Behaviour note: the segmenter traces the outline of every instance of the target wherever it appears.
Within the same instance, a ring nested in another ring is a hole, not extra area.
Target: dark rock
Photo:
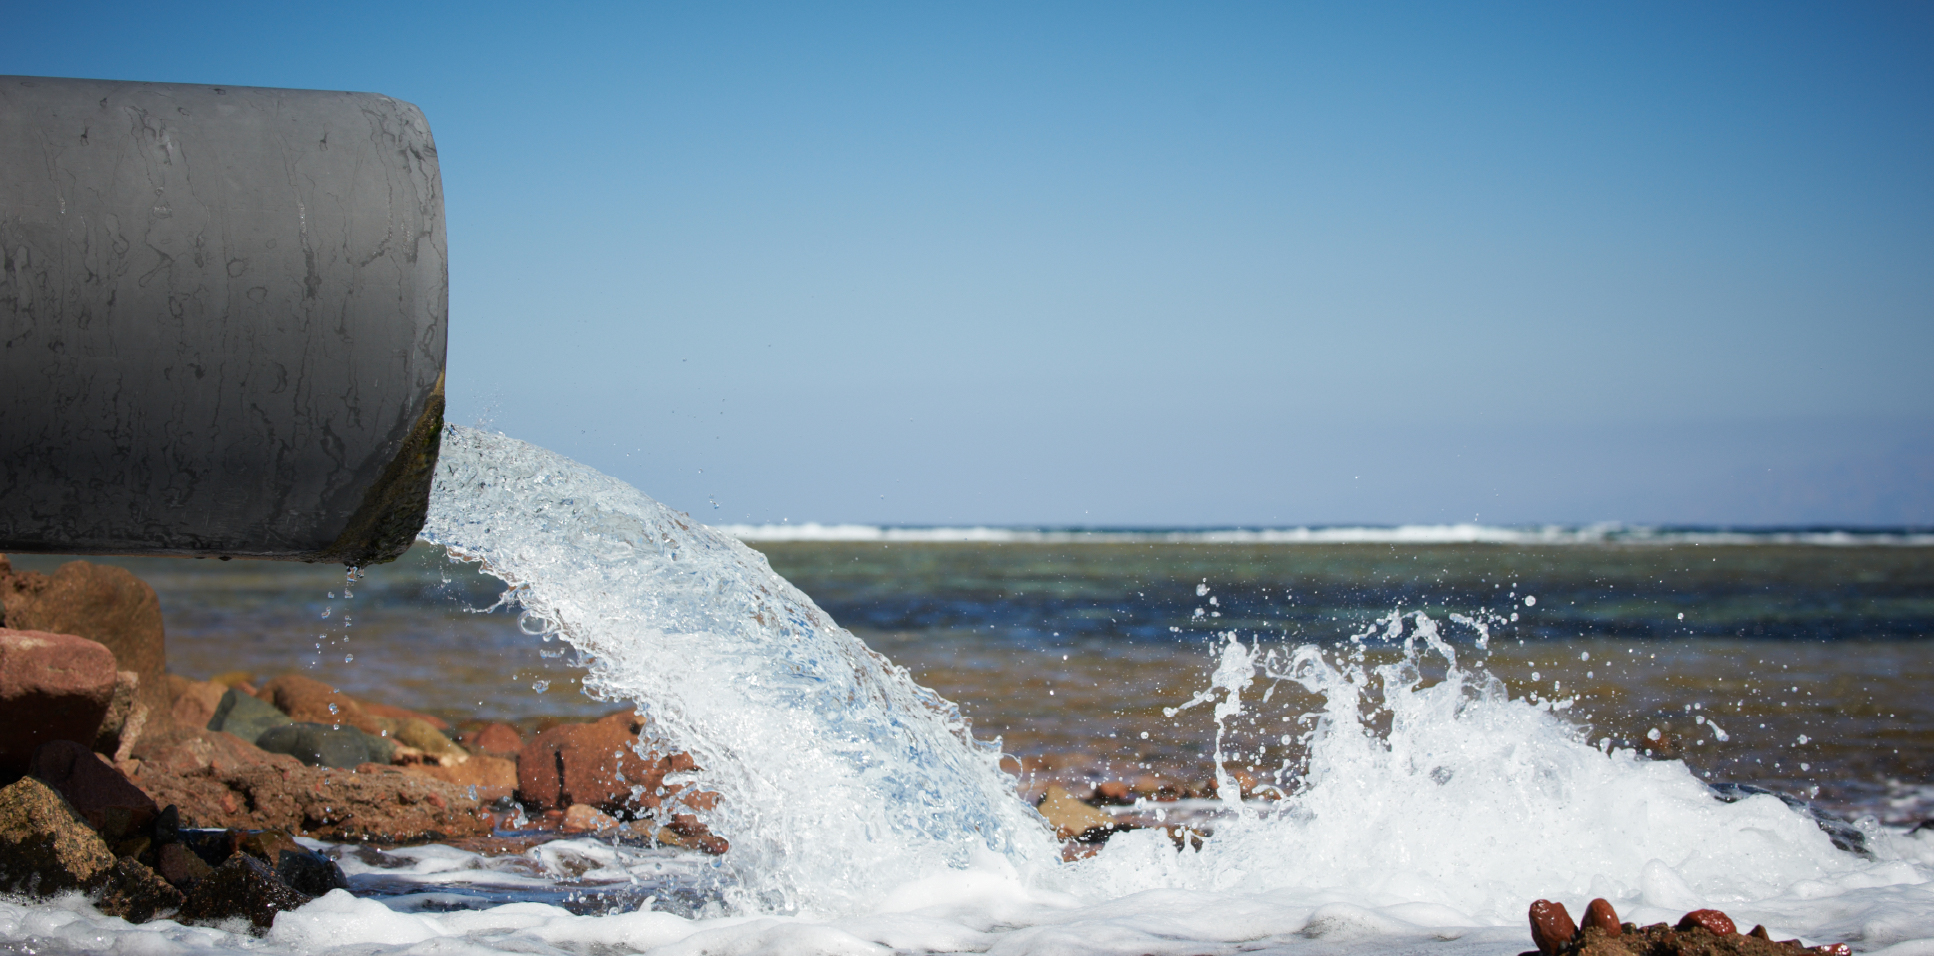
[[[25,777],[0,790],[0,890],[42,895],[90,887],[105,877],[115,864],[115,857],[105,843],[57,792],[35,778]]]
[[[272,924],[276,913],[296,908],[308,902],[310,898],[287,885],[263,862],[246,854],[237,854],[215,869],[211,875],[197,883],[188,894],[180,913],[182,920],[205,924],[217,924],[238,918],[246,919],[258,933],[267,930]]]
[[[159,811],[153,800],[127,779],[124,775],[82,744],[64,739],[43,744],[34,752],[29,773],[60,793],[70,806],[106,841],[119,841],[149,829]]]
[[[130,857],[119,857],[105,879],[89,894],[93,904],[101,913],[120,917],[132,923],[142,923],[160,917],[172,915],[184,905],[185,898],[182,892],[147,866]]]
[[[388,740],[370,735],[351,727],[302,722],[268,728],[256,740],[256,745],[266,752],[289,755],[308,765],[343,769],[352,768],[365,763],[388,763],[396,751],[396,745]]]
[[[1619,936],[1622,930],[1620,922],[1613,906],[1605,899],[1599,898],[1591,901],[1584,914],[1583,927],[1588,928],[1596,927],[1609,936]]]
[[[1702,909],[1689,912],[1685,914],[1675,928],[1682,931],[1698,927],[1720,936],[1735,935],[1737,931],[1735,924],[1725,913],[1712,909]]]
[[[261,689],[257,696],[271,704],[295,721],[333,725],[346,725],[373,736],[381,733],[381,727],[371,715],[366,712],[358,701],[317,680],[299,675],[285,674],[272,680]]]
[[[104,645],[116,662],[115,669],[131,671],[138,675],[136,698],[146,712],[149,726],[167,722],[167,683],[163,675],[166,658],[163,621],[155,591],[126,569],[74,560],[59,567],[51,576],[26,571],[0,575],[0,603],[6,627],[75,635]]]
[[[190,845],[178,842],[162,845],[155,852],[155,869],[166,882],[182,890],[187,890],[212,874],[215,866],[197,853]]]
[[[1572,918],[1562,904],[1546,900],[1537,900],[1529,906],[1529,917],[1532,939],[1541,955],[1552,956],[1571,943],[1578,931]]]
[[[462,734],[457,741],[473,754],[514,760],[523,747],[523,740],[515,729],[504,723],[491,723]]]
[[[319,853],[305,848],[281,851],[275,869],[278,876],[294,890],[312,897],[323,895],[335,889],[349,889],[347,877],[336,863]]]
[[[26,771],[33,752],[42,744],[55,739],[91,743],[95,738],[111,701],[117,677],[113,656],[105,646],[85,638],[54,632],[0,628],[0,774],[15,776]]]
[[[256,743],[263,733],[273,728],[294,723],[292,719],[269,703],[230,688],[223,693],[206,724],[207,730],[230,733],[252,744]]]
[[[241,850],[241,844],[248,834],[240,829],[193,828],[179,830],[178,834],[181,844],[212,868],[220,865]]]

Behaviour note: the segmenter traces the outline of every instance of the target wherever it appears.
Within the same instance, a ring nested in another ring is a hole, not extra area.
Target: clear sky
[[[379,91],[421,106],[438,141],[451,241],[451,420],[490,426],[577,457],[705,520],[1138,525],[1442,522],[1934,523],[1934,5],[1758,4],[493,4],[15,4],[8,7],[0,73]]]

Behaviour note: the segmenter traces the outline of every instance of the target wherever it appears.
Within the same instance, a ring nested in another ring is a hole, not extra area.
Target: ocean
[[[1504,528],[1110,529],[735,527],[712,532],[605,477],[520,442],[454,429],[426,542],[352,583],[339,567],[117,558],[161,594],[172,670],[192,677],[301,671],[361,696],[450,718],[504,720],[528,729],[642,703],[664,737],[697,753],[730,807],[713,826],[735,840],[723,862],[578,838],[509,862],[436,847],[341,856],[363,898],[326,898],[280,920],[265,943],[199,928],[117,926],[77,901],[0,903],[0,935],[15,949],[261,950],[470,951],[991,952],[1519,952],[1529,945],[1522,912],[1530,899],[1605,896],[1642,922],[1710,904],[1816,941],[1848,941],[1858,950],[1934,953],[1933,837],[1934,742],[1934,535],[1923,529]],[[1053,784],[1083,796],[1107,780],[1161,784],[1189,799],[1112,808],[1118,819],[1150,828],[1116,836],[1098,856],[1066,864],[1024,804]],[[1177,851],[1157,826],[1181,821],[1210,834],[1202,848]],[[1237,771],[1265,786],[1247,804],[1230,796]],[[50,570],[63,558],[14,555],[16,568]]]

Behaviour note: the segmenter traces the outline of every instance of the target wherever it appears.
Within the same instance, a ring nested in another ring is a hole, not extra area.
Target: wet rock
[[[544,730],[525,745],[518,759],[518,798],[534,809],[560,809],[576,804],[586,804],[609,811],[655,807],[665,772],[676,769],[693,769],[690,759],[682,754],[650,761],[637,754],[639,723],[633,718],[615,715],[593,723],[560,725]],[[632,787],[641,785],[646,789],[642,800],[634,800]]]
[[[256,743],[262,734],[273,728],[295,723],[290,717],[265,701],[245,694],[230,687],[223,692],[205,726],[210,730],[230,733],[252,744]]]
[[[491,723],[465,733],[457,741],[474,755],[490,756],[514,760],[524,745],[522,738],[514,728],[502,723]]]
[[[185,774],[171,774],[146,764],[131,779],[159,802],[177,804],[183,820],[191,826],[245,829],[283,829],[293,834],[331,840],[367,840],[395,843],[411,843],[488,833],[490,828],[478,801],[456,786],[384,765],[365,764],[353,770],[306,767],[284,756],[277,759],[287,763],[260,763],[218,770],[214,767]]]
[[[155,870],[161,878],[178,889],[187,890],[212,874],[215,867],[187,844],[178,842],[163,845],[155,851]]]
[[[132,923],[140,923],[175,914],[185,903],[185,895],[151,868],[128,856],[119,857],[105,878],[89,895],[96,908],[104,914],[120,917]]]
[[[261,689],[257,696],[271,704],[294,721],[349,726],[373,736],[380,735],[382,729],[373,717],[367,713],[358,701],[317,680],[299,675],[287,674],[273,679]]]
[[[88,743],[94,740],[111,701],[117,678],[113,655],[100,643],[73,635],[42,631],[0,628],[0,774],[11,776],[25,772],[34,750],[51,739]]]
[[[305,849],[281,851],[274,870],[285,883],[298,892],[311,897],[324,895],[332,890],[350,888],[346,876],[336,863],[316,851]]]
[[[0,790],[0,890],[41,895],[91,887],[101,881],[115,865],[115,857],[106,844],[55,790],[33,777],[25,777]]]
[[[167,683],[163,675],[166,659],[163,621],[154,589],[123,568],[75,560],[62,565],[51,575],[28,572],[0,573],[0,622],[9,628],[44,631],[78,636],[104,645],[116,662],[115,669],[133,671],[138,677],[136,700],[147,714],[147,723],[165,722],[168,711]]]
[[[1602,898],[1596,898],[1589,904],[1584,915],[1582,928],[1597,928],[1609,936],[1618,936],[1621,932],[1621,925],[1615,910],[1609,902]]]
[[[1681,931],[1689,930],[1696,927],[1704,929],[1716,935],[1725,936],[1737,934],[1737,929],[1732,920],[1723,912],[1711,909],[1702,909],[1689,912],[1685,914],[1675,928]]]
[[[1578,932],[1573,919],[1562,904],[1546,900],[1539,900],[1532,903],[1529,908],[1530,929],[1533,941],[1542,956],[1554,956],[1571,943]]]
[[[491,803],[501,798],[514,796],[518,786],[518,767],[514,760],[479,755],[471,757],[462,764],[448,767],[432,764],[403,767],[406,772],[437,779],[464,789],[467,794],[484,803]]]
[[[1127,783],[1120,781],[1105,781],[1096,785],[1090,802],[1099,805],[1131,805],[1136,797]]]
[[[587,804],[575,804],[565,810],[560,821],[560,829],[568,833],[591,832],[604,832],[617,828],[620,823],[617,819]]]
[[[132,783],[118,770],[82,744],[61,740],[44,743],[34,753],[30,766],[30,774],[57,791],[84,821],[106,841],[118,841],[148,830],[160,810],[152,799]]]
[[[1115,830],[1115,819],[1110,815],[1076,798],[1062,787],[1050,785],[1036,808],[1063,840],[1088,838],[1090,834],[1105,835]]]
[[[193,828],[179,830],[179,839],[181,843],[210,867],[218,866],[241,850],[241,844],[248,835],[247,831],[236,829]]]
[[[205,924],[218,924],[237,919],[245,919],[258,933],[267,930],[272,924],[276,913],[296,908],[308,902],[310,897],[295,890],[282,881],[268,865],[246,853],[231,857],[189,892],[180,912],[182,920]]]
[[[214,681],[195,681],[172,673],[166,675],[170,714],[173,723],[179,726],[196,728],[207,727],[214,716],[228,687]]]
[[[394,743],[351,727],[305,722],[270,727],[255,739],[256,746],[267,752],[289,755],[308,765],[343,769],[352,768],[365,763],[388,763],[397,751]]]

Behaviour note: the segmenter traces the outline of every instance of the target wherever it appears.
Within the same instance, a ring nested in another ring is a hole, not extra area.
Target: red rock
[[[402,767],[405,772],[443,781],[456,786],[480,802],[489,803],[515,794],[519,782],[516,761],[483,755],[475,755],[461,764],[446,766],[435,764],[415,764]]]
[[[166,721],[168,706],[167,684],[163,675],[166,658],[163,620],[155,590],[124,568],[74,560],[60,566],[52,575],[0,570],[0,622],[10,628],[46,631],[83,637],[105,646],[117,662],[116,669],[132,671],[138,676],[136,699],[146,708],[148,722]]]
[[[1621,935],[1622,927],[1616,912],[1612,905],[1605,899],[1600,898],[1592,900],[1584,914],[1583,927],[1596,927],[1609,936]]]
[[[1133,803],[1134,796],[1127,783],[1120,781],[1105,781],[1096,785],[1091,799],[1092,803],[1103,805],[1128,805]]]
[[[518,759],[518,797],[538,809],[559,809],[580,803],[616,812],[634,803],[632,787],[645,786],[644,806],[656,806],[653,796],[670,764],[670,757],[648,762],[635,751],[639,727],[635,720],[616,715],[590,724],[562,724],[540,732],[523,747]]]
[[[214,714],[227,687],[214,681],[193,681],[179,675],[166,674],[170,704],[169,710],[175,725],[186,728],[205,728]]]
[[[618,826],[618,821],[613,817],[587,804],[575,804],[565,810],[559,822],[560,828],[565,832],[602,832],[613,829]]]
[[[382,727],[356,700],[319,681],[296,674],[286,674],[273,679],[255,696],[270,703],[295,721],[350,726],[374,736],[382,736]]]
[[[34,753],[30,767],[31,774],[61,794],[89,826],[108,840],[119,840],[145,830],[160,811],[151,798],[128,780],[124,775],[82,744],[61,740],[44,743]]]
[[[1562,904],[1546,900],[1537,900],[1529,906],[1529,916],[1532,938],[1542,956],[1552,956],[1576,937],[1578,930],[1571,916]]]
[[[1676,928],[1682,931],[1700,927],[1718,935],[1724,936],[1736,934],[1737,930],[1733,921],[1721,911],[1710,909],[1702,909],[1689,912],[1679,921]]]
[[[358,705],[370,716],[401,721],[415,719],[424,721],[440,732],[446,733],[451,730],[451,725],[440,718],[399,707],[362,700],[357,700]]]
[[[500,757],[516,758],[525,743],[515,729],[503,723],[492,723],[462,734],[457,741],[472,753]]]
[[[92,743],[112,697],[117,677],[113,655],[98,642],[67,634],[0,628],[0,772],[11,776],[25,771],[35,749],[52,739]]]

